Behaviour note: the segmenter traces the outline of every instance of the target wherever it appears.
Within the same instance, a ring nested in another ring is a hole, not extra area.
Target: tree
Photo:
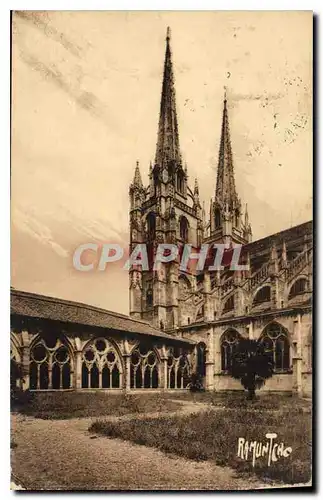
[[[203,385],[203,381],[202,377],[199,373],[195,372],[191,374],[191,378],[189,386],[190,391],[193,392],[201,392],[205,390]]]
[[[248,392],[248,399],[254,399],[256,390],[264,385],[266,380],[273,376],[274,367],[271,353],[267,351],[262,343],[255,340],[241,339],[237,345],[235,351],[232,356],[232,362],[229,372],[232,377],[236,379],[239,379],[242,385]]]

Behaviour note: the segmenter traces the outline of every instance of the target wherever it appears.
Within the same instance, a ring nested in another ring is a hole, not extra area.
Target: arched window
[[[235,304],[234,299],[234,295],[231,295],[227,300],[224,305],[223,309],[223,313],[225,313],[234,310],[234,306]]]
[[[152,348],[141,345],[135,349],[132,353],[131,358],[130,381],[131,388],[158,388],[159,382],[159,378],[158,371],[159,363],[156,352]]]
[[[148,308],[153,307],[153,289],[149,286],[146,293],[146,304]]]
[[[150,212],[147,217],[147,236],[150,241],[155,239],[156,225],[156,218],[154,213],[152,212]]]
[[[292,286],[290,290],[288,298],[290,299],[307,291],[307,279],[305,278],[299,278]]]
[[[190,366],[186,354],[181,352],[182,351],[178,349],[174,349],[170,351],[167,362],[167,387],[170,389],[186,389],[190,381]]]
[[[236,209],[235,212],[235,216],[234,223],[236,228],[239,229],[240,229],[240,214],[238,209]]]
[[[33,345],[30,352],[30,359],[29,370],[30,380],[29,384],[31,390],[44,389],[42,390],[55,389],[68,389],[72,387],[72,382],[73,366],[71,354],[64,338],[53,334],[52,336],[40,337]]]
[[[220,211],[221,210],[217,209],[215,211],[215,227],[217,228],[221,226],[221,216]]]
[[[205,377],[206,373],[206,346],[204,342],[202,342],[197,345],[197,372],[203,377]]]
[[[220,341],[221,347],[221,370],[224,372],[229,372],[231,368],[232,364],[232,355],[236,352],[240,337],[239,333],[234,330],[229,330],[223,334]]]
[[[121,379],[122,367],[119,355],[113,344],[108,340],[104,338],[98,338],[86,346],[83,352],[82,359],[82,388],[105,388],[109,389],[114,388],[121,388]]]
[[[188,234],[189,224],[187,219],[185,218],[187,217],[182,216],[180,219],[180,238],[185,242],[189,241],[188,240]]]
[[[202,305],[199,309],[197,313],[196,320],[198,321],[204,318],[204,305]]]
[[[260,303],[267,302],[271,300],[271,287],[269,286],[264,286],[258,290],[253,300],[253,304],[256,305]]]
[[[182,172],[179,171],[177,174],[177,191],[179,191],[182,195],[184,192],[184,177],[182,173]]]
[[[290,348],[287,331],[280,325],[276,323],[272,323],[266,327],[260,338],[260,342],[263,343],[267,351],[270,355],[276,372],[282,372],[290,370]]]

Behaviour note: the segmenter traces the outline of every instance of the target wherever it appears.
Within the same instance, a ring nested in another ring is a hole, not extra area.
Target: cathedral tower
[[[201,244],[203,236],[202,213],[197,180],[193,191],[188,184],[187,168],[183,164],[180,150],[173,67],[170,40],[170,29],[167,28],[166,49],[164,65],[155,162],[149,166],[149,184],[147,188],[143,186],[138,163],[136,166],[134,179],[130,187],[130,251],[139,243],[147,243],[150,266],[149,272],[138,269],[129,269],[130,285],[130,316],[148,320],[158,328],[171,329],[178,325],[178,294],[179,260],[161,264],[160,270],[153,270],[152,263],[159,243],[172,243],[180,246],[188,242],[195,247]]]
[[[220,144],[218,162],[216,187],[214,200],[211,199],[210,208],[210,236],[212,241],[222,243],[235,243],[244,244],[250,242],[252,238],[251,227],[249,223],[247,208],[245,210],[245,216],[243,222],[241,203],[236,191],[232,151],[229,127],[228,111],[227,106],[227,99],[225,94],[224,102]]]

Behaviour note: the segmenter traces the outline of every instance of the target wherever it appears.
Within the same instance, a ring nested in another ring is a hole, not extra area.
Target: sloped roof
[[[86,304],[37,294],[13,289],[11,291],[11,314],[34,318],[53,320],[83,325],[105,328],[113,330],[163,338],[170,340],[194,344],[191,340],[173,336],[155,328],[147,322],[133,319],[128,316]]]
[[[296,226],[295,226],[252,242],[247,244],[243,246],[243,252],[249,252],[251,256],[258,253],[265,251],[270,251],[271,246],[274,242],[277,247],[281,247],[284,241],[288,248],[300,242],[304,242],[303,238],[305,235],[311,238],[313,233],[313,221],[309,221]]]

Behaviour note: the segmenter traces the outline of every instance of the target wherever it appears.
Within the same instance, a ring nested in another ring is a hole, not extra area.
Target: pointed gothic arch
[[[188,219],[184,216],[182,215],[179,220],[179,231],[180,239],[184,242],[188,242],[189,236],[189,224]]]
[[[118,347],[112,339],[103,337],[96,337],[87,342],[82,351],[82,388],[109,389],[120,389],[123,385],[123,366],[122,357]]]
[[[207,347],[205,343],[203,342],[199,342],[196,348],[196,370],[199,375],[203,378],[206,376],[206,355]]]
[[[301,295],[307,292],[308,288],[308,281],[307,277],[301,276],[303,277],[298,277],[292,284],[290,287],[288,295],[288,300],[289,300],[299,295]]]
[[[227,329],[222,335],[220,339],[221,357],[221,370],[225,373],[229,373],[232,365],[232,359],[234,354],[237,350],[238,345],[241,338],[241,336],[238,331],[232,328]]]
[[[287,329],[283,327],[280,323],[274,321],[267,324],[267,325],[262,332],[260,337],[259,342],[263,343],[267,352],[270,356],[274,367],[275,372],[286,372],[290,370],[291,363],[290,356],[290,348],[289,333]]]
[[[271,301],[271,286],[267,284],[265,284],[265,285],[258,289],[255,294],[253,300],[252,305],[254,306],[262,303]]]
[[[53,333],[48,335],[37,335],[31,344],[30,349],[29,376],[29,386],[31,390],[50,390],[69,389],[73,387],[74,361],[73,352],[67,338],[63,335]]]
[[[156,233],[156,215],[154,212],[150,212],[147,214],[146,221],[146,228],[147,238],[149,241],[153,241],[155,239]]]
[[[132,349],[130,361],[130,387],[134,389],[157,389],[159,385],[160,357],[158,351],[154,347],[140,343]]]

